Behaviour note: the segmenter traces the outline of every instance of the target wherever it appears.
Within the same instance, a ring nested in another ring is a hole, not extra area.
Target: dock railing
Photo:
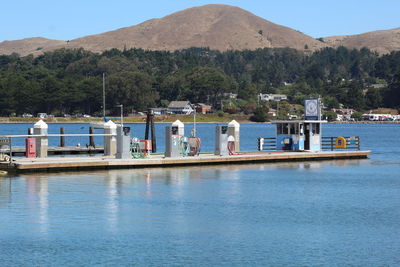
[[[321,137],[321,150],[328,150],[332,151],[337,150],[360,150],[360,136],[354,136],[352,137]],[[258,137],[258,151],[277,151],[276,142],[276,137]],[[338,138],[342,143],[338,144]],[[343,145],[343,139],[346,142]]]
[[[328,150],[332,151],[337,150],[360,150],[360,137],[358,136],[354,136],[352,137],[322,137],[321,144],[322,151],[323,150]],[[345,143],[346,144],[338,144],[343,141],[344,139]]]
[[[4,137],[0,137],[0,161],[11,161],[12,155],[12,139],[10,138]],[[7,148],[9,153],[9,155],[6,153],[5,152],[4,148]]]
[[[258,151],[276,151],[277,147],[276,146],[276,137],[259,137],[258,140]]]
[[[39,134],[17,135],[4,135],[0,136],[0,155],[8,155],[12,156],[14,153],[25,154],[26,150],[25,151],[25,146],[20,148],[24,150],[17,149],[21,147],[13,149],[11,140],[18,138],[52,138],[57,137],[61,138],[59,148],[63,148],[61,144],[64,144],[64,137],[88,137],[91,139],[95,137],[112,137],[117,135],[113,133],[111,134],[96,134],[92,133],[88,134],[78,133],[80,134]],[[72,149],[69,147],[67,147],[63,150],[59,150],[52,151],[60,154],[64,154],[68,153],[68,149]],[[94,141],[89,140],[89,144],[90,144],[86,150],[90,153],[98,150],[90,147]],[[76,151],[75,150],[70,154],[79,154],[85,151],[84,149],[79,147],[80,149]],[[7,145],[6,140],[9,140]],[[48,150],[50,146],[46,148]]]

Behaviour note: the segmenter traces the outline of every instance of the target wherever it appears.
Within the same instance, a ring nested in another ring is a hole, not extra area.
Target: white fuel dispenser
[[[225,156],[229,155],[228,146],[228,126],[216,126],[215,135],[215,150],[214,154],[216,155]]]
[[[130,149],[131,143],[131,128],[129,127],[125,127],[117,125],[117,149],[116,158],[121,159],[127,159],[131,158],[131,153]]]
[[[165,137],[166,137],[165,143],[166,147],[165,150],[165,157],[179,157],[180,155],[180,138],[181,138],[179,134],[178,126],[166,126],[166,133]]]

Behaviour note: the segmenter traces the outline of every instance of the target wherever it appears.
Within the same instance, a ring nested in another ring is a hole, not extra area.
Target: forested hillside
[[[223,94],[229,92],[238,93],[238,99],[228,103],[224,106],[241,111],[257,106],[257,93],[283,93],[288,95],[290,102],[302,104],[304,98],[322,95],[325,105],[338,108],[340,102],[346,107],[364,110],[380,107],[400,108],[400,52],[393,52],[387,55],[381,56],[367,49],[355,50],[340,47],[336,49],[326,48],[312,54],[307,54],[291,49],[260,49],[253,51],[236,51],[220,52],[207,49],[194,48],[173,52],[134,49],[121,51],[114,49],[98,54],[79,49],[75,50],[58,50],[35,57],[31,56],[24,57],[0,55],[0,115],[46,112],[51,114],[78,113],[96,114],[102,110],[102,74],[106,73],[106,86],[107,108],[111,112],[118,113],[118,109],[112,108],[117,104],[123,104],[127,112],[132,110],[141,111],[149,107],[162,106],[173,100],[189,100],[194,103],[199,102],[209,103],[218,109],[224,101]]]

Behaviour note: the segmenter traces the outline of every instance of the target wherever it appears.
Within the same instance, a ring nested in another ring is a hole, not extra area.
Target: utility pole
[[[103,73],[103,118],[105,118],[105,73]]]
[[[193,105],[194,109],[193,118],[193,126],[192,133],[192,137],[196,137],[196,129],[197,131],[196,126],[196,109],[195,105]]]
[[[123,104],[119,104],[121,105],[116,105],[116,107],[120,107],[120,117],[121,127],[123,127]]]

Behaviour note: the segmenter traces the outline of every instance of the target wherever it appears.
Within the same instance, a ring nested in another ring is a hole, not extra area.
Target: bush
[[[362,118],[362,113],[358,112],[354,112],[351,116],[351,118],[355,119],[356,121],[360,121]]]
[[[220,110],[220,111],[217,112],[217,116],[220,117],[224,117],[224,112]]]
[[[268,115],[262,107],[257,107],[254,113],[250,118],[251,121],[256,122],[263,122],[267,121],[268,117]]]
[[[237,107],[232,105],[228,105],[230,106],[225,106],[224,108],[224,112],[226,112],[230,114],[235,114],[240,113],[240,108]]]
[[[335,121],[337,118],[337,114],[335,112],[331,111],[327,111],[323,113],[323,117],[327,119],[329,121]]]

